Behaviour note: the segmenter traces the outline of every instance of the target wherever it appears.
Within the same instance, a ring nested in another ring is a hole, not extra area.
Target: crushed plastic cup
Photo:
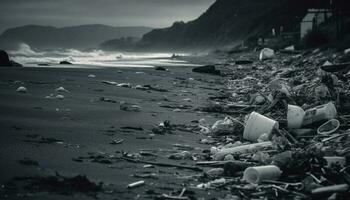
[[[219,149],[215,147],[211,147],[210,149],[210,153],[213,154],[215,154],[219,152]]]
[[[275,180],[279,179],[282,173],[282,172],[277,166],[273,165],[266,165],[268,166],[263,166],[251,167],[247,168],[244,172],[243,179],[250,183],[254,184],[258,184],[265,180]]]
[[[346,164],[346,159],[345,157],[341,157],[334,156],[330,157],[324,157],[324,158],[327,162],[327,167],[331,167],[334,164],[338,164],[342,167],[344,167]]]
[[[289,97],[293,94],[291,94],[292,89],[291,88],[288,84],[288,83],[280,79],[276,79],[272,81],[269,84],[269,88],[273,91],[278,91],[285,94],[285,95]]]
[[[328,121],[322,125],[317,129],[317,133],[323,135],[328,135],[333,133],[338,130],[338,129],[340,126],[340,122],[336,119],[332,119]]]
[[[206,174],[210,177],[218,177],[224,174],[224,169],[222,168],[215,168],[211,169],[207,171],[206,170]]]
[[[305,113],[303,121],[303,125],[307,125],[320,121],[324,120],[328,120],[333,119],[337,117],[337,111],[335,106],[334,103],[330,102],[329,103],[307,110]]]
[[[231,154],[241,154],[250,153],[262,150],[263,149],[270,148],[272,147],[272,143],[269,141],[267,142],[255,143],[251,144],[236,146],[229,148],[224,148],[216,152],[212,152],[215,154],[213,156],[214,160],[220,160],[224,159],[225,156]]]
[[[285,46],[284,50],[289,51],[295,51],[295,46],[293,45],[290,46],[286,47]]]
[[[211,130],[212,134],[217,135],[221,135],[230,134],[234,133],[237,128],[238,127],[242,127],[242,123],[230,117],[227,117],[223,120],[219,120],[212,126]]]
[[[331,96],[329,95],[331,95],[329,90],[327,86],[323,85],[321,85],[317,87],[314,90],[315,94],[318,99],[327,98]]]
[[[249,116],[247,122],[246,122],[244,131],[243,136],[244,139],[254,142],[257,142],[261,135],[266,134],[270,136],[274,128],[278,129],[279,125],[278,122],[258,113],[254,112],[252,112]]]
[[[262,49],[259,56],[259,60],[261,61],[273,58],[275,57],[275,53],[273,49],[265,48],[263,49]]]
[[[289,129],[293,129],[300,128],[302,126],[305,113],[305,112],[301,107],[293,105],[288,105],[288,109],[287,116],[288,127]]]

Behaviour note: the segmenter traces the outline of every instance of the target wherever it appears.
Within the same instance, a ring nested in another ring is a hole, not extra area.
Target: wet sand
[[[180,151],[175,148],[174,144],[188,145],[194,148],[191,152],[200,154],[204,149],[209,149],[210,145],[199,144],[199,140],[208,136],[176,130],[173,134],[157,135],[152,134],[152,128],[165,120],[169,120],[173,124],[198,125],[190,121],[205,118],[209,124],[213,124],[217,119],[222,119],[223,116],[197,112],[196,107],[207,105],[209,96],[218,93],[218,89],[225,89],[223,77],[195,73],[191,73],[191,67],[173,67],[168,71],[157,71],[152,68],[132,68],[124,69],[108,68],[96,69],[28,68],[2,68],[0,75],[0,183],[6,183],[16,177],[53,175],[57,172],[62,175],[69,177],[84,173],[93,182],[103,182],[110,191],[104,191],[97,194],[100,199],[152,199],[157,195],[187,188],[194,191],[197,198],[215,196],[216,193],[193,189],[193,183],[201,183],[191,177],[189,182],[187,176],[201,175],[201,172],[165,167],[143,168],[143,163],[133,163],[123,160],[113,159],[112,163],[92,162],[91,157],[101,155],[105,157],[117,156],[121,152],[138,153],[142,150],[151,150],[157,157],[145,157],[149,161],[170,163],[193,166],[195,162],[191,160],[182,160],[176,161],[166,158],[170,153]],[[46,192],[34,193],[15,190],[9,193],[1,189],[0,197],[14,199],[25,197],[27,199],[80,199],[92,198],[82,194],[66,195],[59,195]],[[139,85],[149,85],[169,90],[166,92],[119,87],[102,83],[102,81],[114,81],[118,83],[130,83],[134,86]],[[119,110],[119,101],[124,101],[141,106],[142,110],[137,112]],[[44,98],[52,93],[57,94],[55,89],[62,86],[70,92],[59,92],[65,96],[64,100]],[[146,180],[145,185],[134,189],[125,189],[128,184],[140,180]],[[183,109],[179,112],[174,112],[174,108],[161,107],[168,105],[188,105],[190,109]],[[132,174],[156,173],[156,178],[135,178]],[[18,162],[25,159],[37,161],[39,165],[25,165]],[[27,93],[19,93],[15,90],[20,86],[24,86],[28,89]],[[101,97],[117,101],[116,103],[100,101]],[[123,127],[141,127],[142,130],[121,129]],[[125,140],[120,144],[109,144],[114,140]],[[88,77],[89,74],[95,74],[95,78]],[[190,98],[191,102],[184,100]]]

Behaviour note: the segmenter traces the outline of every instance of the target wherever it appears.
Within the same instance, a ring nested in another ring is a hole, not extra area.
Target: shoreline
[[[95,181],[102,181],[108,184],[113,184],[114,190],[122,193],[124,199],[132,199],[138,193],[144,193],[145,187],[131,191],[125,190],[126,185],[139,179],[131,177],[132,174],[150,171],[159,174],[161,170],[163,174],[157,181],[147,181],[148,184],[155,183],[170,187],[181,188],[181,178],[168,178],[174,176],[172,168],[156,167],[150,170],[142,168],[142,165],[125,162],[119,162],[108,164],[95,163],[88,159],[83,159],[81,163],[78,157],[88,157],[90,152],[97,155],[111,155],[118,151],[137,153],[143,149],[155,150],[155,154],[159,154],[157,161],[169,162],[167,155],[178,150],[174,149],[176,143],[206,149],[210,146],[197,143],[206,136],[175,130],[173,134],[159,135],[154,135],[152,129],[163,121],[168,120],[173,124],[188,126],[197,126],[191,121],[206,118],[209,123],[214,123],[219,116],[212,116],[194,111],[196,107],[206,104],[208,95],[217,90],[205,89],[200,87],[210,88],[214,86],[207,80],[220,81],[221,77],[202,74],[192,73],[190,67],[177,67],[171,68],[167,71],[157,71],[152,68],[115,68],[91,69],[35,68],[25,67],[3,69],[0,79],[0,93],[3,97],[0,101],[0,125],[2,129],[0,149],[1,167],[0,171],[7,171],[6,175],[2,176],[0,182],[4,183],[16,177],[54,174],[55,171],[67,176],[82,174]],[[139,85],[150,85],[168,91],[162,92],[119,87],[102,83],[106,80],[121,83],[130,83],[134,86]],[[138,105],[142,108],[140,112],[121,111],[118,104],[122,101]],[[56,94],[57,87],[64,87],[70,93],[63,93],[64,100],[44,98],[52,93]],[[38,161],[38,166],[26,166],[18,162],[26,159]],[[28,89],[27,93],[17,93],[16,88],[22,85]],[[120,145],[111,145],[111,141],[120,139],[124,139]],[[143,130],[122,129],[122,127],[141,127]],[[43,194],[42,198],[49,199],[56,195]],[[191,175],[191,171],[181,169],[180,173]],[[108,195],[102,199],[114,199],[113,195]],[[110,102],[100,101],[101,98],[114,100]],[[176,110],[180,106],[185,105],[189,108]],[[88,74],[94,74],[96,78],[89,78]],[[181,163],[194,164],[189,160]],[[183,100],[190,98],[192,102]],[[197,153],[202,153],[198,148]]]

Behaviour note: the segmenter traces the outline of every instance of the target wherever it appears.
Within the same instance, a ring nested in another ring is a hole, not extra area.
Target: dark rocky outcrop
[[[0,67],[22,67],[22,65],[14,61],[10,60],[8,55],[6,51],[2,50],[0,50]]]
[[[218,71],[214,65],[207,65],[205,66],[197,67],[192,69],[192,72],[203,73],[205,73],[215,75],[220,75],[221,73],[219,69]]]
[[[160,71],[167,71],[167,69],[165,67],[157,66],[156,65],[155,70]]]
[[[67,65],[72,65],[72,63],[67,61],[62,61],[58,64]]]
[[[23,67],[23,65],[14,61],[10,60],[10,66],[15,67]]]
[[[2,50],[0,50],[0,66],[9,66],[11,65],[8,54],[6,54],[8,53]]]

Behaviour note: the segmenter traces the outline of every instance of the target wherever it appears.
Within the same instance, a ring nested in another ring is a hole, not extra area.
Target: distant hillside
[[[105,50],[122,50],[131,51],[136,50],[137,43],[139,42],[141,38],[131,37],[121,37],[123,38],[108,40],[104,42],[99,45],[99,48]]]
[[[256,37],[261,35],[265,35],[270,32],[273,27],[278,30],[281,25],[285,31],[294,30],[298,28],[300,20],[305,14],[308,8],[313,7],[317,4],[317,7],[321,6],[326,0],[322,4],[322,0],[316,4],[314,0],[217,0],[208,10],[197,19],[188,23],[180,22],[174,23],[171,27],[163,29],[156,29],[144,35],[140,44],[143,48],[178,49],[213,48],[229,44],[252,37]]]
[[[0,47],[4,49],[9,49],[16,48],[19,43],[25,43],[34,48],[44,49],[61,48],[71,48],[82,49],[99,47],[98,45],[107,40],[125,37],[137,37],[141,39],[142,35],[152,30],[152,28],[146,27],[115,27],[103,25],[87,25],[59,28],[48,26],[29,25],[10,29],[3,32],[0,36]]]

